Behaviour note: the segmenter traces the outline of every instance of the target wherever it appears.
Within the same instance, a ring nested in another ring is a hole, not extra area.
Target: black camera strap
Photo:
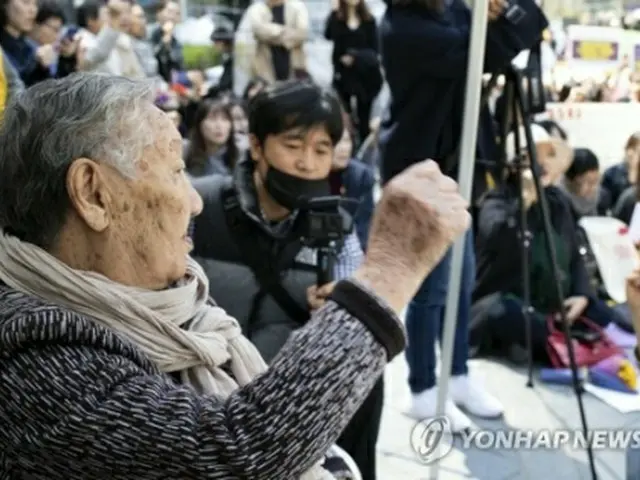
[[[227,225],[245,263],[252,271],[256,280],[260,286],[260,290],[254,299],[249,317],[249,322],[253,323],[257,316],[259,307],[268,293],[276,302],[293,320],[302,324],[309,319],[309,310],[304,308],[296,301],[282,284],[282,275],[290,266],[302,248],[302,242],[296,241],[288,244],[278,253],[274,269],[270,258],[265,258],[265,252],[257,246],[255,239],[255,229],[251,229],[250,222],[241,208],[234,188],[230,186],[223,189],[221,195]],[[271,255],[273,251],[266,254]]]

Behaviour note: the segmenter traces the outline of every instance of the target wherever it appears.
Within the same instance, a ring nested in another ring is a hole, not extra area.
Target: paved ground
[[[505,417],[502,421],[477,422],[487,428],[545,429],[564,428],[575,429],[580,427],[577,402],[570,388],[538,384],[532,389],[526,388],[526,372],[496,362],[485,360],[471,361],[472,370],[482,377],[487,388],[505,403],[506,411]],[[442,460],[438,479],[444,480],[474,479],[485,480],[555,479],[560,480],[578,480],[591,478],[585,452],[558,451],[487,451],[473,450],[465,452],[455,449]],[[414,422],[403,414],[408,404],[409,394],[406,382],[407,370],[404,358],[399,356],[388,368],[386,374],[386,403],[381,434],[378,446],[379,480],[429,480],[430,468],[420,463],[410,447],[410,432]],[[640,429],[640,412],[621,414],[589,394],[585,394],[584,399],[590,428],[631,429]],[[596,452],[598,480],[625,480],[625,458],[622,452]]]

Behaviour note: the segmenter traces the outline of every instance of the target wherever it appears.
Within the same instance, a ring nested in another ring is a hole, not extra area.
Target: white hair
[[[519,146],[521,151],[516,153],[515,136],[514,132],[510,132],[507,136],[506,141],[506,162],[512,162],[527,146],[527,140],[524,126],[520,126],[518,132]],[[545,129],[539,125],[535,124],[531,124],[531,134],[534,145],[551,142],[551,137]]]

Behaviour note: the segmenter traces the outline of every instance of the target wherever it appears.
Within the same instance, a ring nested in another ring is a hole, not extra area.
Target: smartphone
[[[61,39],[61,42],[69,41],[73,40],[73,39],[79,31],[81,29],[77,26],[73,25],[69,27],[68,27]]]

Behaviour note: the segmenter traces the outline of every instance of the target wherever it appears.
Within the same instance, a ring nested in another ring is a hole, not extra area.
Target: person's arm
[[[366,252],[371,221],[373,217],[375,206],[374,196],[375,178],[372,168],[367,168],[364,173],[361,180],[361,191],[366,193],[361,198],[354,219],[357,232],[363,251]]]
[[[309,20],[307,7],[303,2],[299,1],[300,2],[292,2],[289,7],[286,3],[284,8],[295,8],[294,20],[292,25],[286,25],[285,28],[284,43],[286,48],[290,49],[298,47],[304,44],[308,37],[309,33]]]
[[[518,228],[520,221],[519,216],[520,212],[517,199],[508,199],[506,194],[499,194],[496,192],[486,198],[480,210],[478,220],[478,243],[482,243],[483,247],[498,254],[510,251],[519,251]]]
[[[266,480],[296,478],[318,461],[335,441],[382,373],[388,359],[387,350],[364,324],[331,299],[306,326],[296,331],[267,371],[225,399],[215,396],[198,395],[191,387],[175,385],[168,377],[144,370],[129,357],[114,354],[108,349],[81,346],[88,338],[79,333],[75,342],[69,342],[68,319],[59,311],[48,311],[21,321],[37,329],[47,322],[47,335],[60,336],[60,343],[50,343],[46,355],[38,348],[23,348],[3,357],[0,364],[5,376],[0,394],[0,413],[16,420],[18,432],[4,429],[4,435],[30,436],[33,442],[14,442],[10,456],[15,472],[37,472],[42,478],[73,480],[96,480],[104,478],[165,478],[202,479],[213,478]],[[356,315],[369,318],[392,335],[404,335],[400,321],[389,309],[355,283],[348,282],[347,288],[356,288],[362,296],[359,303],[347,300],[345,306]],[[86,320],[76,317],[77,333],[92,328]],[[31,378],[11,381],[16,371]],[[60,383],[56,368],[64,368],[64,381]],[[394,355],[400,351],[393,347],[389,354]]]
[[[336,24],[338,21],[335,10],[332,10],[327,19],[325,25],[324,35],[327,40],[331,41],[335,41],[335,36]]]
[[[282,45],[284,35],[285,27],[279,24],[265,20],[265,16],[262,10],[268,8],[260,3],[254,3],[249,9],[248,13],[250,20],[251,29],[254,36],[257,41],[275,45]]]
[[[629,225],[637,202],[637,187],[635,186],[628,187],[621,195],[612,210],[612,216]]]
[[[403,53],[402,61],[426,72],[430,77],[451,78],[464,78],[466,73],[470,36],[470,26],[460,27],[451,26],[435,20],[425,22],[424,18],[411,16],[404,14],[401,22],[390,22],[383,36],[383,42],[388,44],[383,49]],[[533,0],[519,0],[518,5],[527,13],[517,26],[512,24],[502,16],[488,24],[484,68],[486,72],[494,72],[506,66],[520,51],[532,47],[541,37],[542,32],[548,24],[545,16]],[[465,5],[456,0],[456,4],[451,8],[466,9],[466,13],[470,18],[470,13]]]
[[[98,34],[95,42],[90,45],[81,51],[81,53],[78,64],[78,68],[81,70],[91,70],[107,60],[109,56],[115,47],[120,34],[119,30],[114,29],[107,25],[105,25]]]
[[[352,232],[346,236],[340,250],[337,254],[334,269],[334,280],[340,280],[351,277],[361,265],[364,258],[364,254],[357,235],[355,232]]]
[[[3,67],[4,73],[6,78],[7,86],[7,104],[11,99],[11,98],[17,95],[25,89],[24,84],[21,79],[18,73],[14,68],[12,64],[8,61],[5,55],[2,55]]]
[[[28,87],[46,79],[50,77],[50,73],[48,69],[44,67],[39,63],[35,54],[35,49],[33,52],[27,56],[22,58],[23,62],[17,62],[11,54],[5,51],[4,56],[14,68],[14,70],[19,76],[24,85]]]
[[[566,292],[572,296],[595,297],[595,292],[591,283],[591,280],[585,264],[583,256],[580,252],[580,243],[577,231],[579,229],[568,198],[561,191],[556,191],[562,201],[564,213],[563,212],[564,220],[567,224],[565,240],[571,250],[571,258],[569,267],[571,278],[571,292]]]

